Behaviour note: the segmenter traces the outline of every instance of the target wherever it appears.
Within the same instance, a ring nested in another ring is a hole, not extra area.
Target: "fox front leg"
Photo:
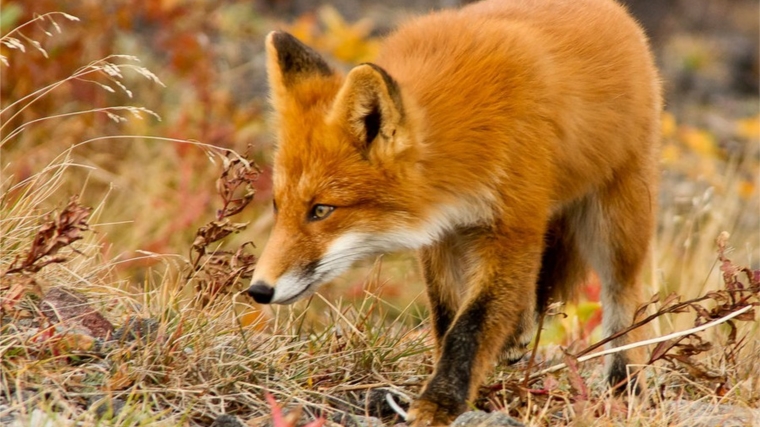
[[[448,425],[454,418],[466,409],[467,402],[475,397],[478,389],[497,359],[505,342],[519,331],[518,325],[526,311],[532,313],[535,308],[535,285],[541,257],[543,233],[539,230],[533,232],[522,230],[501,230],[497,233],[490,231],[472,240],[467,258],[479,261],[472,266],[467,278],[469,283],[468,295],[441,341],[440,354],[434,372],[418,399],[410,408],[408,420],[413,427]]]
[[[457,233],[450,233],[434,244],[419,250],[418,258],[425,282],[430,309],[431,320],[436,346],[436,358],[440,357],[444,337],[456,316],[460,303],[461,296],[463,292],[465,263],[464,258],[464,249],[467,244],[467,240]]]

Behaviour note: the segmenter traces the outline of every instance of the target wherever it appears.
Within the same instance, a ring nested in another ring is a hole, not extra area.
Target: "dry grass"
[[[409,282],[408,263],[393,258],[382,273],[380,261],[355,272],[364,288],[359,297],[344,302],[336,288],[317,296],[293,308],[261,309],[237,293],[246,270],[232,261],[248,236],[206,241],[191,255],[197,218],[183,216],[183,209],[202,213],[207,223],[239,216],[233,211],[218,217],[212,212],[247,190],[237,189],[220,200],[213,195],[214,179],[227,168],[231,152],[196,142],[158,137],[132,137],[94,127],[87,139],[67,147],[35,140],[45,134],[32,131],[50,121],[101,113],[122,126],[121,112],[152,118],[152,111],[134,106],[109,106],[28,118],[23,109],[76,80],[86,79],[110,94],[103,86],[132,95],[128,80],[120,73],[129,69],[154,84],[160,81],[130,57],[112,56],[83,67],[70,76],[30,93],[30,98],[0,102],[0,168],[0,423],[22,426],[142,426],[209,425],[219,414],[234,414],[254,426],[265,422],[271,411],[264,397],[267,392],[288,406],[302,405],[307,418],[343,413],[382,415],[387,423],[395,418],[382,401],[387,391],[404,405],[413,397],[432,368],[431,340],[424,313],[419,310],[419,287],[411,287],[404,304],[386,301],[382,292],[388,280]],[[727,411],[734,415],[760,404],[760,343],[757,322],[740,322],[734,336],[725,324],[699,335],[715,345],[690,359],[665,358],[646,369],[650,401],[612,399],[604,382],[599,359],[578,366],[562,352],[557,342],[540,344],[534,364],[498,368],[482,390],[478,407],[505,410],[528,425],[610,426],[614,425],[691,426]],[[722,230],[729,230],[740,249],[726,255],[740,265],[758,266],[751,252],[760,246],[757,190],[744,195],[737,184],[746,172],[756,170],[758,147],[747,143],[747,153],[718,163],[718,171],[682,195],[670,187],[684,175],[670,164],[674,178],[666,180],[659,228],[648,282],[653,293],[675,292],[687,300],[724,287],[714,240]],[[82,328],[81,319],[56,322],[43,315],[40,305],[48,290],[59,286],[79,292],[117,328],[118,339],[97,338]],[[67,200],[76,193],[92,208],[80,227],[56,227]],[[695,312],[658,316],[653,325],[657,336],[695,326]],[[53,229],[44,242],[58,242],[21,270],[43,229]],[[34,169],[21,174],[15,164],[27,156],[39,156]],[[539,375],[525,383],[530,374],[562,361],[571,368]],[[675,355],[700,343],[690,338],[667,354]],[[39,18],[57,32],[59,15]],[[570,345],[571,352],[577,355],[588,342]],[[249,228],[265,228],[266,219],[257,219]],[[16,42],[36,46],[23,36]],[[388,265],[403,267],[390,272]],[[18,55],[4,60],[24,60]]]

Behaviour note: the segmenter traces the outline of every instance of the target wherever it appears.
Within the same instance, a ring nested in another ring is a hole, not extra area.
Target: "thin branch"
[[[673,339],[703,331],[719,324],[723,323],[752,309],[754,307],[750,305],[742,308],[725,316],[703,325],[686,330],[669,334],[664,336],[637,342],[617,347],[586,355],[578,358],[578,362],[583,362],[610,354],[616,353]],[[561,363],[530,375],[532,379],[546,374],[558,371],[567,367],[566,363]]]
[[[601,340],[580,351],[573,356],[579,358],[590,353],[600,347],[636,329],[649,323],[665,314],[676,313],[694,304],[711,298],[710,294],[681,302],[668,306],[662,308],[655,313],[635,323],[628,327],[608,336]]]

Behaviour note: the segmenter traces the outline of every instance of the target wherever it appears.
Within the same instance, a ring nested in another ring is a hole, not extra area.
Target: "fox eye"
[[[324,219],[328,217],[335,208],[334,206],[325,205],[317,204],[313,206],[309,215],[309,219],[312,221],[316,221]]]

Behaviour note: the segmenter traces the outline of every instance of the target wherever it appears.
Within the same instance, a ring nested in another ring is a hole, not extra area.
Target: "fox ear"
[[[367,150],[373,142],[379,137],[389,140],[395,135],[398,125],[402,123],[404,118],[404,111],[400,89],[394,79],[384,70],[378,66],[370,63],[366,63],[358,66],[350,71],[342,87],[338,92],[329,117],[331,121],[339,121],[347,124],[351,132],[359,142],[363,150]]]
[[[288,33],[279,31],[273,31],[268,34],[265,41],[267,56],[267,71],[272,95],[276,104],[285,97],[297,82],[312,76],[322,76],[327,77],[333,75],[333,71],[330,67],[318,53]]]

